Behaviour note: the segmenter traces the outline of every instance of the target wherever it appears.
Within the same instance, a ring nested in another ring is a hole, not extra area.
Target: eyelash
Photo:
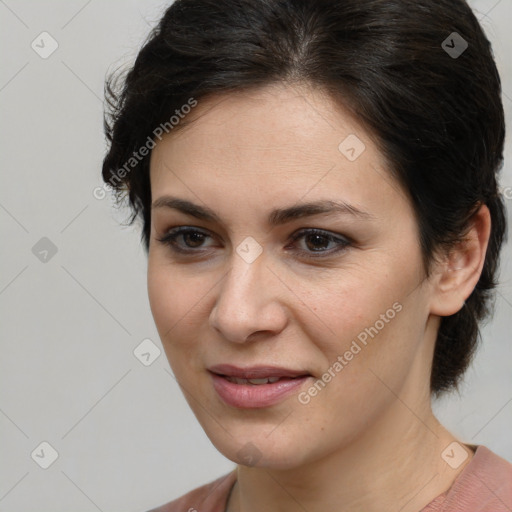
[[[349,239],[335,236],[325,231],[313,228],[309,228],[300,231],[292,236],[290,240],[294,242],[303,237],[316,235],[333,242],[338,242],[338,247],[333,250],[312,252],[303,250],[297,250],[301,255],[311,259],[318,258],[325,258],[331,256],[335,253],[342,251],[353,244]],[[208,237],[208,234],[195,228],[181,226],[170,231],[161,238],[155,238],[161,243],[170,247],[173,252],[185,254],[199,253],[201,249],[196,250],[191,248],[187,250],[179,247],[176,240],[179,236],[187,234],[199,234]]]

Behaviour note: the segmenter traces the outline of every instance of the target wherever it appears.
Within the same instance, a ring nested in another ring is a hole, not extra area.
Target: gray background
[[[2,187],[0,192],[1,256],[0,292],[2,356],[0,362],[1,389],[0,402],[0,512],[141,511],[162,503],[230,470],[234,465],[215,450],[193,417],[172,375],[163,352],[147,367],[132,352],[144,339],[162,349],[147,301],[145,256],[139,241],[138,227],[121,227],[129,212],[115,210],[110,196],[96,200],[92,190],[101,185],[100,168],[105,148],[102,126],[102,99],[104,74],[119,64],[132,62],[138,48],[169,2],[149,0],[0,1],[0,29],[2,61],[0,76]],[[464,441],[484,445],[512,462],[512,394],[510,330],[512,326],[511,245],[504,247],[501,282],[494,319],[484,329],[484,342],[466,379],[461,396],[453,394],[434,405],[441,421]],[[503,85],[508,128],[512,131],[512,3],[508,0],[481,0],[470,2],[492,42]],[[502,186],[507,190],[509,222],[512,199],[512,143],[508,135]],[[58,49],[45,60],[30,46],[35,39],[40,51],[51,49],[49,38],[40,43],[44,30],[58,42]],[[41,442],[48,442],[60,455],[48,469],[40,467],[52,454]],[[50,239],[58,252],[41,253],[48,243],[43,237]]]

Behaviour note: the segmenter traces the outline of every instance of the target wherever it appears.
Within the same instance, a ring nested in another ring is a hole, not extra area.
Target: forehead
[[[258,89],[213,96],[201,101],[186,117],[186,126],[163,137],[152,152],[150,169],[152,194],[153,198],[164,193],[176,195],[177,190],[189,196],[192,188],[211,197],[217,193],[229,201],[245,201],[250,196],[255,197],[255,203],[262,201],[280,204],[286,197],[286,202],[296,201],[307,195],[307,199],[325,198],[326,191],[334,199],[337,194],[353,204],[372,202],[375,191],[380,191],[381,199],[386,199],[386,195],[400,195],[400,190],[387,171],[384,159],[368,134],[351,114],[322,91],[308,86],[273,85]]]

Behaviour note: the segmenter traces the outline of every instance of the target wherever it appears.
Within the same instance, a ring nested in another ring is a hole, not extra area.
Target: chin
[[[208,420],[208,425],[202,425],[209,439],[219,452],[228,459],[239,465],[280,470],[286,470],[298,467],[306,463],[309,459],[310,452],[304,448],[313,449],[310,436],[307,441],[304,431],[301,436],[295,436],[284,430],[279,436],[274,430],[275,424],[263,428],[259,425],[249,425],[247,420],[242,424],[237,426],[225,425],[226,431],[217,425],[211,425]]]

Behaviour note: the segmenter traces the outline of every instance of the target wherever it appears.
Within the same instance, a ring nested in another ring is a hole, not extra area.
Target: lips
[[[271,366],[258,366],[243,368],[224,364],[210,367],[209,371],[211,375],[213,387],[225,404],[238,408],[264,408],[279,403],[289,395],[300,390],[312,376],[307,371]]]
[[[237,384],[245,384],[260,385],[265,384],[274,383],[282,379],[281,377],[273,377],[254,379],[247,379],[228,376],[224,376],[228,381]]]
[[[230,378],[248,380],[275,379],[303,377],[311,375],[306,370],[296,370],[282,367],[268,366],[256,366],[245,368],[238,367],[233,365],[225,364],[221,364],[210,367],[209,371],[218,375]]]

